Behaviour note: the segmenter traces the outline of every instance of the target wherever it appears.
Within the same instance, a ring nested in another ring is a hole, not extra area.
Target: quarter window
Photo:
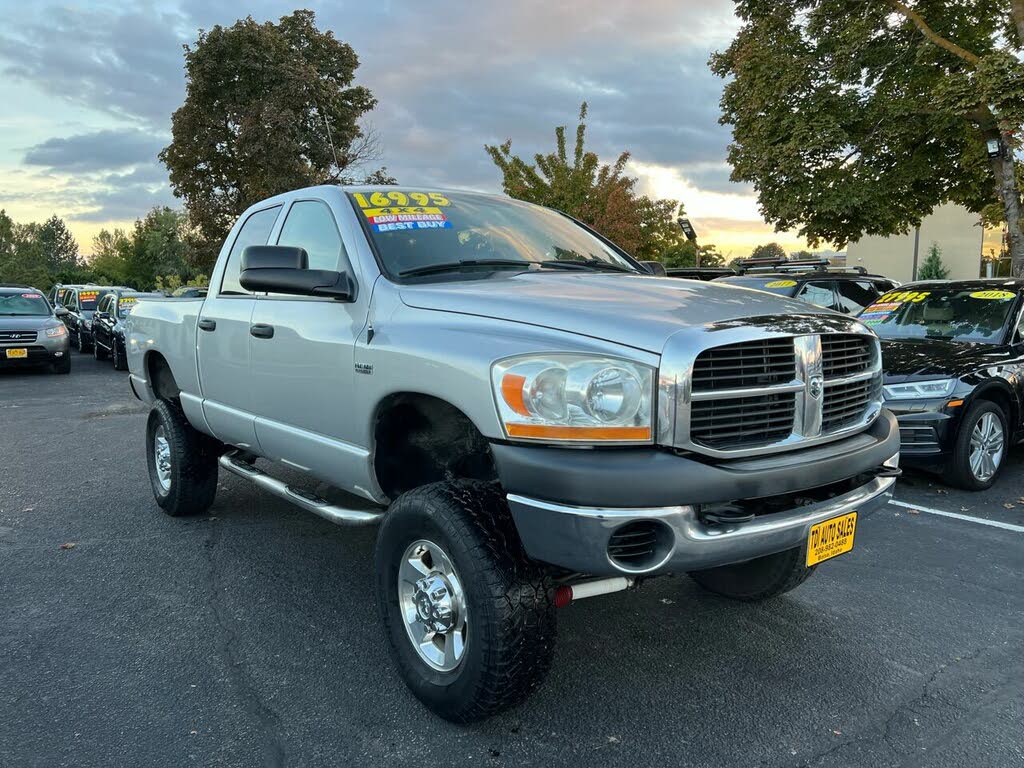
[[[344,247],[332,214],[328,206],[324,202],[311,200],[295,202],[290,209],[277,241],[278,245],[300,247],[307,252],[309,269],[320,270],[338,270],[339,259],[345,256]]]
[[[240,258],[242,250],[249,245],[265,245],[282,206],[275,206],[251,214],[243,224],[229,252],[220,290],[220,295],[250,295],[239,283],[240,269]]]

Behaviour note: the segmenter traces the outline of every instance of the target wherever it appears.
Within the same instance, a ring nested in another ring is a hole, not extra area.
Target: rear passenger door
[[[265,245],[282,208],[280,204],[250,213],[237,231],[220,274],[215,276],[199,314],[196,345],[204,414],[211,429],[217,438],[229,444],[245,448],[256,446],[251,383],[249,379],[249,334],[251,317],[256,303],[254,295],[242,288],[239,282],[241,251],[249,245]]]
[[[327,298],[269,294],[258,297],[252,319],[250,378],[258,439],[264,455],[309,471],[322,478],[343,476],[359,464],[366,452],[353,445],[354,344],[366,321],[369,292],[359,285],[337,218],[329,203],[322,199],[302,199],[294,201],[288,209],[276,241],[280,245],[301,247],[307,252],[309,269],[346,270],[357,283],[355,299],[349,303]]]

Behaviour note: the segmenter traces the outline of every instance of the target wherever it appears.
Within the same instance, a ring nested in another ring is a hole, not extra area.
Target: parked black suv
[[[86,354],[93,349],[93,316],[100,298],[106,293],[112,290],[131,290],[123,286],[70,285],[54,288],[54,300],[57,306],[62,306],[68,311],[62,318],[69,331],[71,346]]]
[[[93,317],[92,329],[94,357],[98,360],[111,359],[116,370],[128,370],[123,322],[140,298],[149,297],[165,298],[162,293],[146,293],[125,289],[115,289],[104,294],[100,299]]]
[[[739,274],[718,278],[714,281],[766,291],[780,295],[799,299],[815,305],[847,314],[855,314],[874,302],[880,295],[895,288],[898,284],[892,280],[879,275],[868,274],[863,268],[833,268],[824,259],[804,261],[762,260],[747,260],[739,263]]]

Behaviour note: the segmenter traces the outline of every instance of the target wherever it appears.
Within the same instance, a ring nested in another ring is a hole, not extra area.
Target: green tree
[[[375,152],[374,140],[364,134],[357,121],[377,103],[369,89],[353,84],[359,58],[350,46],[317,29],[313,11],[297,10],[276,23],[256,23],[250,16],[227,28],[219,25],[200,33],[194,46],[185,45],[186,100],[172,116],[172,141],[159,155],[168,168],[174,193],[183,199],[188,213],[202,238],[220,244],[236,217],[251,204],[272,195],[310,185],[338,182]]]
[[[98,281],[115,285],[124,285],[129,283],[128,264],[131,253],[131,241],[122,229],[116,229],[109,231],[103,228],[93,240],[92,255],[88,263],[91,270]]]
[[[781,230],[797,228],[814,246],[824,239],[840,246],[863,235],[905,233],[938,205],[950,201],[1007,222],[1015,275],[1024,272],[1024,233],[1021,229],[1021,201],[1014,160],[1024,116],[1024,2],[903,0],[778,0],[737,0],[736,9],[743,25],[729,49],[711,57],[712,70],[728,80],[723,90],[721,122],[733,126],[734,142],[729,151],[733,179],[754,184],[764,216]],[[1001,148],[990,158],[985,147],[990,140]]]
[[[512,153],[510,139],[498,146],[485,145],[485,150],[502,173],[503,190],[512,197],[561,210],[588,225],[639,259],[657,259],[671,243],[678,229],[674,219],[678,203],[671,200],[654,200],[636,193],[637,179],[626,174],[625,167],[631,155],[623,151],[613,164],[601,163],[597,155],[585,149],[587,103],[581,105],[571,158],[567,146],[565,126],[555,127],[555,152],[534,155],[534,165]]]
[[[933,242],[929,248],[928,252],[918,269],[916,279],[921,280],[942,280],[948,277],[949,271],[944,265],[941,258],[941,250],[937,243]]]
[[[126,256],[125,273],[128,284],[143,290],[155,288],[157,276],[177,275],[183,281],[192,276],[192,245],[188,237],[186,216],[178,211],[164,207],[152,209],[143,219],[136,221]]]
[[[787,255],[783,247],[779,244],[775,242],[769,243],[756,246],[751,253],[750,258],[764,259],[769,258],[786,259]]]
[[[815,258],[814,254],[810,250],[802,249],[790,253],[788,258],[791,260],[800,260],[798,261],[809,260]]]
[[[73,270],[79,265],[79,251],[77,243],[64,221],[55,215],[49,218],[40,226],[37,234],[40,250],[46,266],[50,271]]]
[[[679,242],[662,253],[659,260],[668,268],[688,268],[698,266],[697,256],[700,256],[699,267],[719,267],[724,265],[724,257],[713,244],[699,245],[683,237]]]

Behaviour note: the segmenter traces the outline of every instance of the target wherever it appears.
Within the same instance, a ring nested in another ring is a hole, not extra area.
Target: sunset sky
[[[194,41],[198,29],[230,23],[246,11],[259,20],[275,19],[299,6],[316,10],[318,25],[352,45],[362,60],[356,80],[372,89],[380,104],[366,120],[381,139],[382,161],[402,183],[500,191],[500,176],[482,147],[511,137],[514,151],[527,155],[552,148],[554,125],[573,125],[581,100],[590,102],[588,146],[609,162],[623,149],[633,153],[632,172],[649,195],[683,201],[703,243],[714,242],[729,256],[743,256],[756,244],[775,240],[791,251],[806,245],[794,235],[776,232],[761,219],[752,189],[730,182],[725,156],[731,133],[717,123],[721,81],[707,70],[708,53],[727,46],[738,24],[726,0],[647,0],[638,3],[585,0],[494,2],[314,2],[296,6],[293,2],[205,0],[31,3],[0,0],[4,21],[0,31],[0,205],[17,221],[42,220],[55,213],[68,221],[85,254],[99,228],[124,227],[155,205],[177,205],[156,155],[169,140],[170,115],[184,97],[182,44]]]

